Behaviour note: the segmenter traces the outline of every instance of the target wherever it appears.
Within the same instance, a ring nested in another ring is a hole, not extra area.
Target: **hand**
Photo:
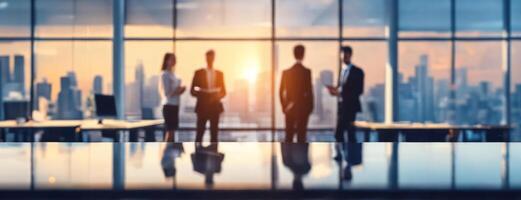
[[[332,96],[339,96],[339,91],[337,87],[330,86],[326,86],[329,92]]]
[[[186,90],[186,87],[184,86],[180,86],[178,87],[177,87],[174,93],[175,95],[179,95],[183,94]]]

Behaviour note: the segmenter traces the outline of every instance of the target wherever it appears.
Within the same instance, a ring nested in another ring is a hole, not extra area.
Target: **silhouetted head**
[[[163,71],[172,71],[174,66],[176,65],[176,57],[174,53],[166,53],[164,56],[163,63],[161,69]]]
[[[207,67],[209,68],[213,68],[213,64],[215,59],[215,54],[214,50],[208,50],[206,53],[206,57]]]
[[[347,64],[351,64],[351,59],[353,54],[353,50],[351,46],[343,46],[341,47],[342,59],[343,63]]]
[[[295,46],[293,51],[295,59],[299,61],[302,61],[304,57],[305,53],[305,47],[302,45],[300,44]]]

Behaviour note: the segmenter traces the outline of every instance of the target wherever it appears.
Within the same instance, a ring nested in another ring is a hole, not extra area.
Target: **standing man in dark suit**
[[[342,67],[338,81],[338,87],[328,86],[328,89],[331,95],[338,97],[338,107],[337,126],[335,136],[337,142],[345,142],[344,136],[347,129],[348,134],[348,142],[356,142],[356,131],[354,125],[357,113],[362,111],[361,107],[360,98],[364,90],[364,73],[362,69],[352,64],[351,60],[353,53],[351,46],[345,46],[341,48],[342,58]]]
[[[197,100],[195,110],[197,117],[196,138],[196,142],[202,142],[203,135],[205,131],[207,121],[210,121],[210,137],[211,142],[218,142],[218,127],[220,114],[224,111],[221,99],[225,97],[226,93],[223,74],[221,71],[214,69],[215,52],[212,50],[206,51],[206,57],[207,67],[196,71],[194,75],[191,87],[191,93]]]
[[[282,108],[286,118],[286,124],[285,131],[286,133],[285,142],[293,142],[294,135],[297,133],[297,142],[306,142],[306,135],[308,120],[313,108],[313,96],[311,78],[311,70],[305,67],[302,63],[306,49],[301,45],[294,46],[294,56],[297,62],[290,68],[283,71],[281,81],[279,92]]]

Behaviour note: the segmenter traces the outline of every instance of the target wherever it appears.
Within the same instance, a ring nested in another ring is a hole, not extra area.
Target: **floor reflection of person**
[[[191,157],[194,171],[203,174],[205,177],[205,186],[210,189],[214,184],[213,175],[221,172],[221,166],[224,159],[224,154],[219,152],[218,151],[218,143],[212,143],[208,146],[203,146],[201,143],[197,142],[195,144],[195,152],[191,154]]]
[[[337,143],[336,146],[337,154],[334,159],[340,164],[343,160],[341,159],[345,159],[346,163],[345,168],[344,168],[342,173],[342,177],[341,177],[343,181],[351,181],[352,179],[352,167],[362,164],[362,143]]]
[[[293,189],[300,190],[304,189],[302,179],[306,174],[308,174],[311,169],[311,164],[309,160],[309,143],[281,143],[281,151],[283,164],[291,170],[294,176],[293,184]]]
[[[175,160],[181,156],[184,152],[184,149],[182,143],[168,143],[163,152],[162,158],[161,161],[161,166],[163,170],[163,172],[166,178],[174,177],[176,175],[176,171]]]

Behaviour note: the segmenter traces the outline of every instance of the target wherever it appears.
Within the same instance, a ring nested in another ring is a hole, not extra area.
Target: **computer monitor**
[[[116,104],[115,97],[111,95],[106,95],[96,94],[95,97],[96,110],[96,114],[99,119],[99,123],[101,124],[103,118],[116,118],[117,116]]]
[[[4,101],[3,107],[4,113],[4,118],[7,120],[14,120],[20,118],[26,118],[26,120],[29,116],[29,107],[30,102],[28,101]]]

